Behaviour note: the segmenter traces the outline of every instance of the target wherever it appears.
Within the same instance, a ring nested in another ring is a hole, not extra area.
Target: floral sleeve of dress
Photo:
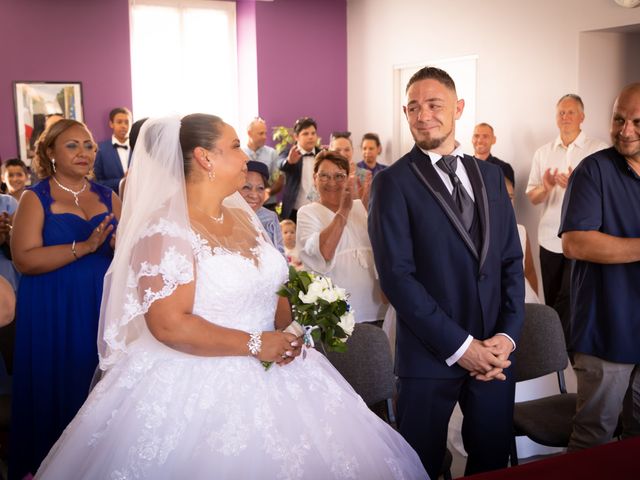
[[[106,274],[100,323],[101,327],[99,346],[101,368],[105,369],[115,361],[121,353],[125,352],[129,343],[140,335],[146,327],[144,316],[154,301],[170,296],[178,286],[192,282],[194,278],[194,251],[196,240],[193,231],[161,218],[145,226],[131,247],[125,251],[124,246],[119,245],[115,255],[128,255],[129,267],[125,278],[117,278],[124,273],[110,270]]]

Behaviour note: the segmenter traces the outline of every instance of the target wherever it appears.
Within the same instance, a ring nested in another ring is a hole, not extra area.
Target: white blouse
[[[349,303],[355,311],[356,322],[366,322],[384,319],[385,306],[382,302],[382,298],[373,258],[373,254],[367,228],[367,212],[360,200],[354,200],[344,229],[333,258],[329,261],[325,260],[320,251],[320,234],[331,222],[336,214],[326,207],[317,202],[305,205],[298,210],[296,242],[300,249],[300,259],[306,269],[330,277],[336,285],[343,288],[350,294]]]
[[[525,303],[542,303],[537,295],[533,289],[530,283],[525,276]],[[522,225],[518,223],[517,227],[522,250],[523,252],[523,269],[524,265],[526,252],[527,235],[526,228]]]

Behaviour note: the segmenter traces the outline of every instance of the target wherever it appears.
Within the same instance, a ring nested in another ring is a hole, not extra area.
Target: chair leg
[[[516,466],[519,464],[518,459],[517,447],[516,442],[516,436],[514,435],[513,434],[512,439],[511,445],[510,462],[511,466]]]

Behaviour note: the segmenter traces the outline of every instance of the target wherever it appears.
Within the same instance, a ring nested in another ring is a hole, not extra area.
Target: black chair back
[[[382,329],[376,326],[361,323],[356,325],[353,333],[347,343],[348,349],[345,353],[327,352],[326,356],[339,372],[362,398],[366,404],[370,406],[393,397],[395,379],[393,371],[393,363],[388,338]]]
[[[567,367],[568,363],[565,340],[561,323],[557,313],[553,308],[542,304],[525,304],[525,318],[520,340],[514,353],[515,359],[515,382],[525,381],[563,370]]]

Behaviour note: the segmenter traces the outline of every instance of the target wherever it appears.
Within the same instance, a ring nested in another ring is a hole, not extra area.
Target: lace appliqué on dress
[[[121,316],[117,321],[106,325],[103,336],[106,343],[113,352],[124,352],[130,337],[127,326],[136,319],[141,319],[155,301],[167,297],[173,293],[178,286],[193,281],[194,275],[192,233],[165,219],[160,219],[144,229],[131,254],[132,262],[127,273],[127,287]],[[107,363],[103,358],[101,365],[112,365],[118,356],[113,354]],[[141,326],[133,326],[131,330],[139,333]]]

